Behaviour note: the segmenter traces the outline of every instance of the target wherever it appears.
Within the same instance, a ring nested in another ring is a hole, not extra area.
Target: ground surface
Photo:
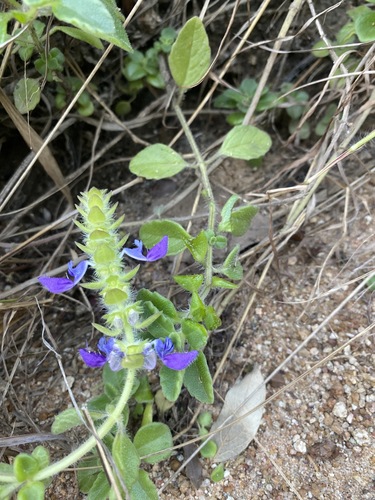
[[[374,356],[374,292],[363,283],[367,273],[374,269],[375,186],[372,145],[331,169],[309,204],[306,217],[291,239],[279,237],[295,199],[308,170],[323,149],[314,135],[305,141],[291,138],[277,113],[259,119],[273,137],[273,148],[260,167],[227,158],[210,176],[219,206],[232,192],[261,208],[249,234],[239,240],[246,277],[222,313],[223,326],[211,335],[207,355],[213,375],[224,355],[229,355],[215,382],[216,399],[210,410],[217,417],[227,390],[256,363],[265,377],[278,370],[267,386],[267,396],[281,393],[266,404],[263,419],[256,438],[240,456],[225,464],[225,479],[216,485],[208,479],[216,463],[201,459],[175,476],[176,472],[192,451],[183,445],[197,433],[195,425],[179,442],[182,446],[169,461],[148,468],[162,499],[278,499],[369,500],[374,498],[375,439],[374,434],[375,397]],[[69,210],[61,195],[39,200],[53,184],[37,165],[18,192],[4,216],[0,241],[3,265],[1,303],[3,318],[0,435],[5,438],[21,435],[21,442],[3,441],[3,459],[11,462],[15,454],[52,438],[49,432],[54,416],[71,404],[55,355],[42,340],[42,315],[48,330],[43,334],[62,358],[65,375],[79,405],[100,392],[100,374],[83,366],[77,354],[78,347],[96,343],[90,323],[100,316],[100,306],[92,294],[77,290],[64,297],[52,297],[39,290],[35,278],[51,257],[50,271],[72,258],[74,236],[69,224],[50,229],[23,248],[19,244]],[[106,115],[97,145],[94,134],[101,129],[99,113],[89,123],[75,116],[70,128],[54,142],[54,149],[76,196],[88,183],[87,170],[94,175],[90,185],[113,190],[123,188],[116,197],[119,213],[127,213],[122,229],[135,238],[142,220],[162,214],[185,223],[191,219],[194,230],[203,226],[208,207],[201,201],[191,218],[197,190],[186,196],[183,191],[195,181],[195,175],[185,172],[169,180],[145,181],[127,189],[126,184],[135,178],[128,172],[128,161],[137,149],[127,135],[94,163],[89,163],[93,143],[95,151],[105,148],[119,131],[110,129],[114,122]],[[143,267],[135,285],[168,292],[177,264],[171,257]],[[2,152],[1,180],[5,185],[28,151],[4,117],[7,132]],[[213,111],[196,122],[192,128],[202,148],[208,148],[229,129],[222,116]],[[187,427],[198,405],[184,393],[174,408],[162,417],[176,433]],[[74,469],[55,478],[46,497],[52,500],[83,498],[78,491]],[[316,34],[311,27],[288,48],[297,51],[277,67],[280,80],[304,57],[296,49],[310,47]],[[173,123],[164,128],[161,114],[137,134],[149,142],[168,142],[174,135]],[[371,82],[366,80],[355,95],[345,134],[371,104]],[[78,431],[47,443],[54,459],[60,458],[79,443],[82,437]],[[275,37],[282,21],[275,9],[263,18],[254,41]],[[239,59],[228,76],[232,84],[246,77],[244,59]],[[264,59],[264,52],[255,52],[249,59],[250,76],[261,76],[257,67]],[[343,7],[325,22],[330,30],[346,16]],[[295,33],[311,15],[305,9],[293,27]],[[186,109],[194,108],[200,96],[198,91],[186,103]],[[359,133],[372,129],[371,112]],[[184,256],[178,270],[190,269],[189,257]],[[220,305],[225,297],[217,295],[211,299]],[[157,372],[150,378],[156,389],[158,382]],[[175,298],[181,307],[185,307],[183,295]],[[215,30],[221,25],[220,16],[213,21]],[[228,353],[228,346],[236,332],[238,336]],[[185,142],[175,147],[187,153]],[[43,315],[34,302],[37,297]]]

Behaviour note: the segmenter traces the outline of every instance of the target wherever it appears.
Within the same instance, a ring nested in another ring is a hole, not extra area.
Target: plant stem
[[[33,481],[42,481],[55,475],[67,468],[78,461],[95,447],[97,440],[95,436],[91,436],[89,439],[68,455],[59,461],[38,472],[33,478]],[[127,374],[126,381],[124,385],[123,391],[117,404],[114,410],[97,431],[97,436],[102,440],[115,425],[124,409],[124,408],[130,397],[135,377],[136,370],[132,369],[128,369]],[[20,483],[11,485],[11,490],[5,492],[9,495],[19,488]]]
[[[207,170],[207,166],[202,156],[191,131],[178,102],[174,102],[174,108],[175,112],[195,157],[199,169],[204,190],[203,193],[209,205],[208,224],[208,230],[214,232],[215,228],[215,224],[216,206]],[[212,270],[213,248],[209,244],[206,256],[205,269],[205,280],[204,287],[200,295],[203,300],[210,291],[212,282]]]

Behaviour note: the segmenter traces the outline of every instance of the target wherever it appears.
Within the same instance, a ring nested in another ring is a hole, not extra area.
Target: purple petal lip
[[[90,261],[84,260],[75,267],[73,267],[73,261],[68,262],[68,273],[73,279],[69,279],[65,277],[58,277],[40,276],[38,279],[42,286],[52,293],[58,294],[63,293],[73,288],[83,277],[87,270]]]
[[[94,368],[101,367],[105,364],[107,360],[105,355],[99,353],[91,352],[85,349],[79,349],[79,352],[83,360],[87,366]]]
[[[160,241],[147,252],[146,257],[143,253],[143,245],[142,241],[138,240],[134,241],[135,248],[130,249],[128,248],[124,248],[121,253],[121,256],[126,255],[136,260],[147,262],[152,262],[158,260],[162,258],[167,254],[168,250],[168,236],[164,236]]]
[[[164,365],[173,370],[182,370],[186,368],[193,362],[194,362],[198,355],[198,351],[196,350],[191,351],[187,352],[174,352],[174,345],[172,340],[168,336],[164,341],[161,339],[156,339],[153,343],[155,351],[158,356]]]
[[[191,351],[182,353],[178,352],[166,355],[162,360],[163,364],[169,368],[173,370],[182,370],[188,367],[196,359],[198,355],[198,351],[194,350],[195,351]]]
[[[158,260],[162,258],[167,254],[168,250],[168,236],[164,236],[160,241],[159,243],[158,243],[149,250],[147,254],[147,261],[151,262],[154,261]]]

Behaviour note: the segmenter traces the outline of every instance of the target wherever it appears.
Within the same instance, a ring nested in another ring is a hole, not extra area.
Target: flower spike
[[[121,256],[125,255],[139,261],[152,262],[158,260],[162,258],[167,254],[168,250],[168,236],[164,236],[159,242],[148,251],[146,255],[143,255],[143,245],[142,241],[138,240],[134,241],[135,248],[124,248],[121,253]]]
[[[65,277],[56,277],[42,276],[38,277],[38,281],[42,284],[42,286],[52,293],[58,294],[63,293],[73,288],[83,277],[87,270],[89,264],[89,260],[84,260],[75,267],[73,267],[73,261],[68,262],[68,274],[74,279],[70,279]]]

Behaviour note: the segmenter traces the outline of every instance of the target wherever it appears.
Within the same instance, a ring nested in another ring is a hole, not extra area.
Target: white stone
[[[338,401],[334,406],[332,411],[334,415],[340,418],[346,418],[348,414],[348,412],[346,406],[344,402]]]

